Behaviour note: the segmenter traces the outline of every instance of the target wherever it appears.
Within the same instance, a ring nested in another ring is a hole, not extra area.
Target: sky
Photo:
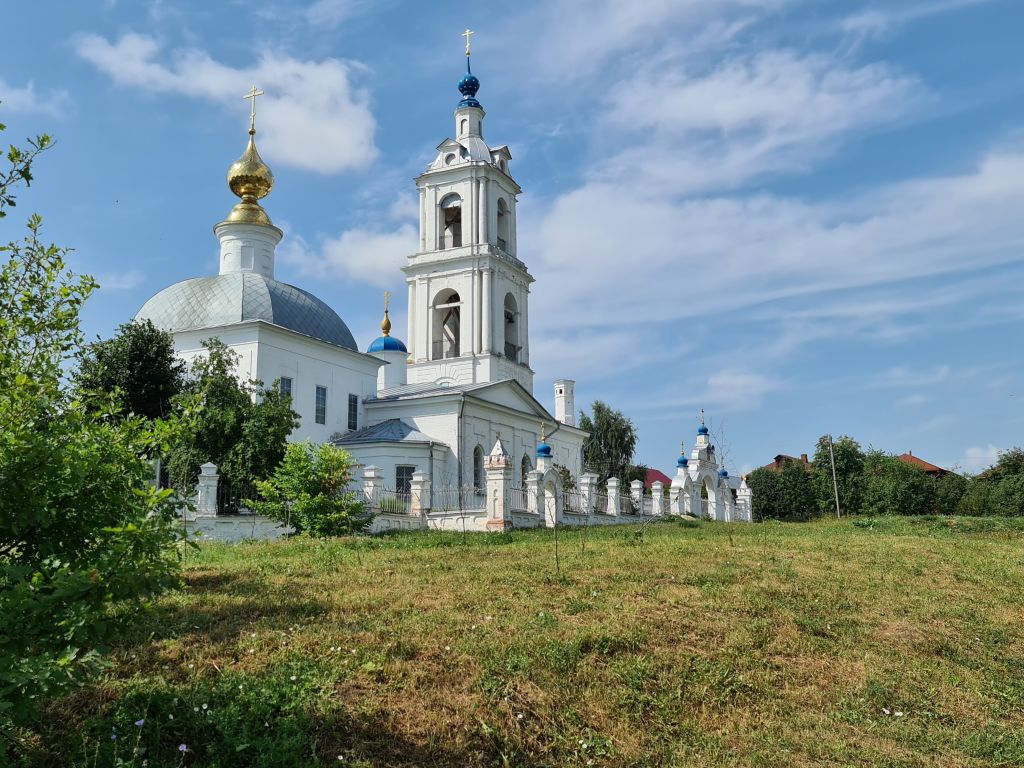
[[[73,248],[72,269],[96,276],[102,286],[83,310],[86,335],[107,337],[152,295],[173,282],[216,272],[218,245],[211,229],[234,205],[224,174],[245,147],[250,104],[241,97],[255,83],[266,92],[257,107],[258,146],[278,181],[263,206],[286,234],[278,250],[276,277],[312,291],[339,312],[363,349],[379,332],[383,290],[405,297],[403,260],[416,249],[417,205],[414,182],[449,135],[465,63],[462,30],[471,28],[486,140],[512,149],[511,173],[520,184],[518,251],[535,278],[530,301],[531,360],[537,397],[551,409],[553,379],[574,378],[578,409],[599,398],[625,413],[638,428],[637,460],[670,472],[682,441],[692,449],[701,407],[734,472],[747,472],[780,454],[811,453],[820,434],[852,435],[860,444],[976,473],[1024,439],[1024,51],[1024,5],[1014,0],[524,0],[504,4],[398,0],[81,0],[58,2],[7,0],[0,108],[8,143],[46,131],[57,144],[38,161],[35,182],[0,226],[0,242],[18,238],[29,211],[42,213],[47,239]],[[396,335],[405,337],[405,310],[393,304]]]

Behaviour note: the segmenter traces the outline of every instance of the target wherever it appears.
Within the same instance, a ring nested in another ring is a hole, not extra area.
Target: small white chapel
[[[613,478],[602,489],[582,465],[585,433],[575,423],[574,380],[565,377],[551,383],[549,406],[536,399],[530,362],[529,299],[533,278],[517,247],[516,207],[521,190],[511,174],[511,153],[506,145],[491,147],[483,136],[484,109],[476,97],[481,83],[471,71],[467,41],[467,71],[457,85],[461,96],[454,111],[454,136],[439,143],[434,161],[415,179],[419,195],[419,246],[403,267],[408,299],[408,344],[393,336],[386,297],[380,336],[361,352],[343,318],[311,292],[275,279],[275,249],[284,236],[260,203],[272,190],[275,178],[256,148],[255,100],[261,93],[253,86],[248,145],[227,173],[228,187],[240,200],[213,230],[220,243],[218,274],[183,280],[155,294],[135,315],[173,334],[176,354],[187,362],[204,353],[202,342],[215,336],[239,355],[238,377],[278,385],[302,420],[289,440],[329,441],[348,450],[365,470],[363,487],[382,527],[447,527],[447,511],[456,509],[466,530],[465,510],[476,510],[476,530],[501,530],[518,526],[636,522],[651,514],[695,514],[723,520],[750,519],[750,489],[717,465],[707,429],[702,423],[691,458],[681,455],[670,490],[656,483],[648,496],[639,480],[626,490]],[[578,490],[563,494],[562,479],[567,473]],[[211,480],[204,469],[199,492]],[[401,506],[403,515],[385,514]]]

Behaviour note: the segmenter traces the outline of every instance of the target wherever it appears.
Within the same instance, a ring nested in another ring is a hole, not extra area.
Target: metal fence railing
[[[654,512],[654,507],[653,498],[645,496],[646,497],[642,497],[642,514],[646,516],[652,516]]]
[[[375,489],[373,498],[370,500],[372,508],[382,513],[403,514],[409,514],[411,509],[411,494],[407,491],[401,491],[381,485]]]
[[[595,512],[599,514],[608,514],[609,507],[608,496],[606,493],[599,493],[595,495]]]
[[[259,499],[258,493],[254,483],[241,481],[233,482],[226,481],[222,476],[219,481],[217,487],[217,514],[252,514],[245,500]]]
[[[435,511],[478,510],[486,508],[486,491],[482,489],[477,489],[471,486],[434,488],[432,494],[432,508]]]
[[[637,506],[631,496],[627,494],[621,494],[619,497],[619,515],[631,515],[637,513]]]
[[[563,498],[564,508],[566,512],[574,514],[581,514],[585,513],[585,507],[583,495],[578,491],[564,491]]]
[[[523,512],[527,511],[529,507],[527,489],[524,487],[518,487],[514,486],[509,489],[509,510]]]

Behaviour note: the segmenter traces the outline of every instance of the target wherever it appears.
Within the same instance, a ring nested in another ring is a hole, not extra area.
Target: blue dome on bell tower
[[[475,97],[480,86],[480,80],[469,70],[469,64],[467,58],[467,72],[459,82],[458,89],[463,96],[462,100],[458,104],[459,107],[470,107],[481,108],[481,105]]]

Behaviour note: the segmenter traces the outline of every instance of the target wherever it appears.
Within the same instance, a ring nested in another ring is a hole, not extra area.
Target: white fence
[[[486,508],[486,489],[482,488],[478,489],[470,486],[457,487],[435,488],[432,494],[432,511],[445,511],[480,510]]]

